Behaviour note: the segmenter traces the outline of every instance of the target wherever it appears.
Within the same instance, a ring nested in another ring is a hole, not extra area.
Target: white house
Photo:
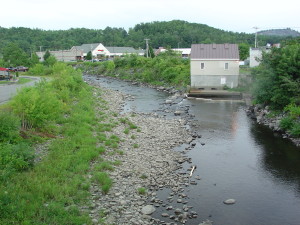
[[[194,88],[204,90],[211,90],[222,89],[225,85],[231,88],[238,86],[239,72],[239,50],[237,44],[193,44],[191,50],[191,88]]]
[[[182,57],[183,58],[189,58],[191,53],[191,48],[173,48],[175,49],[170,49],[172,50],[179,53]],[[156,50],[155,55],[159,55],[158,54],[166,51],[168,49],[163,48],[165,47],[160,47],[160,48]]]
[[[270,52],[270,47],[262,47],[258,48],[250,48],[249,55],[249,66],[251,67],[255,67],[259,65],[260,63],[261,58],[262,60],[262,53],[265,52]]]

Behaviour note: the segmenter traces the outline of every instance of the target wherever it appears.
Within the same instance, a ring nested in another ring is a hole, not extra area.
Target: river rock
[[[141,214],[150,215],[154,212],[155,212],[156,209],[155,208],[153,205],[147,205],[143,207],[141,211],[143,213]]]
[[[223,203],[229,205],[237,203],[236,202],[236,200],[234,199],[228,199],[223,202]]]
[[[182,114],[182,112],[180,111],[175,111],[174,114],[176,116],[178,116]]]

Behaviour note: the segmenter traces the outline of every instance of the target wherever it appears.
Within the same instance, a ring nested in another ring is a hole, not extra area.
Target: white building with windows
[[[71,61],[84,60],[89,52],[93,53],[92,54],[93,59],[109,58],[118,57],[119,57],[130,54],[136,54],[144,57],[145,51],[141,49],[137,50],[131,47],[106,47],[101,43],[92,43],[90,44],[83,44],[80,46],[73,46],[70,50],[66,50],[50,51],[48,52],[52,55],[59,61],[67,61],[65,62]],[[44,56],[46,52],[45,51],[43,52],[36,52],[40,60],[40,61],[44,61]]]
[[[191,88],[195,89],[206,90],[216,90],[221,89],[225,86],[232,88],[238,86],[239,74],[239,50],[237,44],[193,44],[191,50]]]

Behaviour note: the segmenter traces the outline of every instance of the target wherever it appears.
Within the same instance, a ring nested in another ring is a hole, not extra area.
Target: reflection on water
[[[291,141],[283,139],[278,135],[274,134],[271,130],[265,127],[260,125],[254,124],[251,128],[251,133],[256,143],[261,146],[261,155],[262,165],[266,171],[270,173],[276,181],[280,183],[284,183],[288,185],[294,185],[298,187],[294,190],[297,190],[300,198],[300,150],[294,146],[294,145]]]
[[[293,225],[300,225],[300,149],[296,147],[290,142],[275,135],[268,129],[255,123],[247,117],[242,103],[231,101],[217,101],[183,100],[180,105],[189,107],[189,112],[195,115],[190,127],[195,132],[202,135],[201,139],[196,139],[196,147],[188,152],[188,157],[192,157],[193,163],[197,165],[194,175],[202,178],[197,185],[193,185],[185,189],[189,197],[188,202],[198,214],[198,219],[189,220],[186,224],[198,224],[202,221],[208,219],[214,221],[214,225],[280,225],[284,224]],[[135,100],[126,103],[126,110],[134,109],[141,112],[159,111],[168,95],[148,88],[133,86],[123,82],[101,78],[100,82],[105,86],[134,96]],[[236,204],[230,206],[224,205],[223,201],[229,198],[236,198]],[[166,189],[157,195],[169,194]]]

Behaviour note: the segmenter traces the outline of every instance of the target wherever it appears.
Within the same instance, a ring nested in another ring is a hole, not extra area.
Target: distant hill
[[[274,29],[266,30],[258,32],[259,35],[273,36],[288,37],[299,37],[300,35],[300,33],[297,31],[293,30],[289,28],[285,28],[287,29]]]

